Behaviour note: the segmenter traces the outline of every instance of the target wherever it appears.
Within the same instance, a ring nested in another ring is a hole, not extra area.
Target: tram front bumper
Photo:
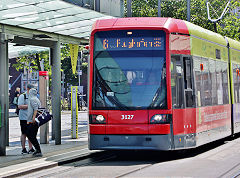
[[[92,150],[172,150],[172,143],[170,134],[162,135],[104,135],[90,134],[89,139],[89,149]]]

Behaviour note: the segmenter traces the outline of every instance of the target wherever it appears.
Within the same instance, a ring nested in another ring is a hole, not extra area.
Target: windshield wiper
[[[117,98],[115,97],[117,96],[107,96],[106,94],[107,92],[111,92],[118,93],[113,91],[112,90],[109,86],[108,86],[106,82],[101,76],[97,70],[98,73],[97,74],[98,78],[97,76],[99,84],[100,87],[101,85],[102,93],[112,104],[114,104],[122,110],[129,110],[128,107],[119,102]],[[128,93],[127,91],[126,93]],[[121,94],[120,92],[119,94]]]
[[[151,104],[150,104],[148,108],[166,108],[166,98],[167,100],[166,95],[167,95],[166,86],[163,86],[166,84],[161,84],[157,90],[153,98],[153,100]],[[164,81],[163,83],[165,83]]]

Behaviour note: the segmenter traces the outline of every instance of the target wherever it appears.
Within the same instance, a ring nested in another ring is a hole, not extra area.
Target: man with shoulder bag
[[[39,108],[41,108],[41,104],[40,101],[37,96],[37,90],[33,88],[29,90],[29,99],[28,110],[27,125],[28,123],[27,132],[27,136],[28,138],[31,142],[35,148],[36,150],[33,154],[34,157],[41,157],[42,155],[42,154],[41,150],[40,145],[37,139],[37,134],[39,126],[38,125],[35,119],[36,119],[37,113]]]
[[[33,149],[31,141],[28,138],[29,152],[25,147],[26,140],[27,124],[28,106],[29,91],[32,87],[33,89],[33,85],[29,84],[27,84],[27,91],[19,96],[18,101],[18,102],[19,116],[21,131],[21,138],[22,154],[34,153],[32,152],[36,151]]]

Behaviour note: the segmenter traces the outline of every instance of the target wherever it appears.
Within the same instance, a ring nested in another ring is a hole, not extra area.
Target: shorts
[[[20,120],[20,122],[21,130],[22,134],[26,134],[27,132],[27,120]]]

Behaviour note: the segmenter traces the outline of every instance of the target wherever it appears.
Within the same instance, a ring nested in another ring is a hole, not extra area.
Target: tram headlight
[[[165,124],[170,123],[170,120],[169,120],[171,117],[171,115],[163,114],[157,114],[153,116],[150,121],[150,124]]]
[[[106,122],[106,120],[103,115],[90,115],[89,118],[90,116],[89,120],[90,124],[105,124]]]

